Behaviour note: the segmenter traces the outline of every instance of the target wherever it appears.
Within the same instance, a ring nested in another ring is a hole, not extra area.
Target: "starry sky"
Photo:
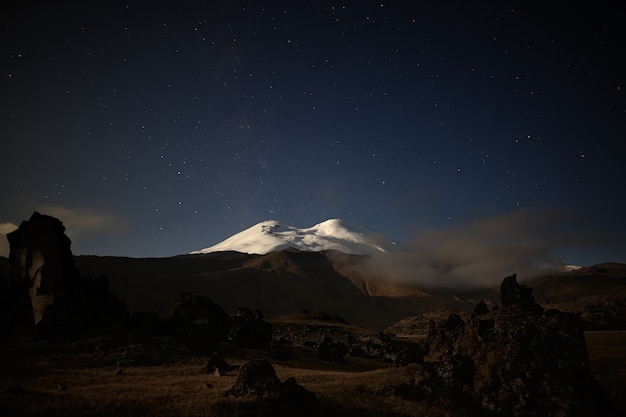
[[[538,232],[536,240],[550,240],[552,254],[567,263],[626,262],[626,201],[623,164],[626,159],[626,104],[624,89],[626,39],[617,4],[578,5],[569,1],[540,2],[438,1],[166,1],[20,3],[2,15],[0,95],[0,173],[4,179],[0,196],[0,226],[5,233],[37,211],[59,217],[67,227],[75,254],[117,255],[137,257],[170,256],[208,247],[262,220],[274,219],[305,228],[330,218],[339,218],[383,232],[402,244],[427,230],[466,233],[491,219],[507,219],[525,226],[510,229]],[[540,231],[545,224],[560,232],[545,238]]]

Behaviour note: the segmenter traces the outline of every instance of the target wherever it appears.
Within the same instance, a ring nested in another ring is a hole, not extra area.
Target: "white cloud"
[[[100,212],[85,208],[72,208],[61,206],[44,206],[37,209],[39,213],[55,217],[62,221],[66,229],[66,233],[72,240],[88,234],[104,232],[121,231],[124,227],[124,222],[117,216],[110,214]]]
[[[10,222],[5,223],[0,223],[0,256],[8,257],[10,248],[9,247],[9,242],[5,235],[11,232],[18,228],[18,225]]]
[[[122,231],[125,227],[123,220],[117,216],[87,208],[73,208],[61,206],[43,206],[36,209],[36,211],[42,214],[52,216],[62,221],[65,227],[65,233],[73,240],[92,234],[107,233]],[[0,256],[8,257],[10,250],[9,242],[5,235],[17,229],[19,226],[11,222],[0,223]]]
[[[565,220],[562,213],[518,211],[481,220],[463,226],[424,231],[416,235],[412,241],[401,250],[373,255],[364,266],[362,273],[366,276],[436,287],[467,287],[495,285],[504,277],[517,272],[524,280],[537,273],[539,265],[557,264],[555,249],[565,242],[572,242],[578,237],[576,233],[572,235],[563,225]]]

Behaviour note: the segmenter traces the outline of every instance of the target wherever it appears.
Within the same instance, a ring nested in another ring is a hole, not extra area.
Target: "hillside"
[[[287,249],[262,255],[254,255],[235,252],[218,252],[199,255],[186,255],[168,258],[142,258],[75,256],[75,262],[82,275],[94,277],[106,275],[113,293],[126,303],[129,311],[155,311],[163,318],[169,315],[172,301],[180,292],[188,291],[209,297],[231,313],[241,306],[256,308],[274,316],[298,313],[307,310],[337,314],[352,323],[383,330],[405,318],[416,317],[431,311],[468,311],[481,299],[497,304],[496,289],[485,288],[470,290],[435,289],[380,281],[367,276],[361,268],[355,268],[364,260],[363,256],[346,254],[334,251],[310,252]],[[585,320],[587,329],[626,329],[626,266],[622,264],[600,264],[569,272],[552,273],[524,282],[532,288],[535,299],[546,308],[553,308],[578,314]],[[0,258],[0,277],[9,277],[10,270],[7,258]],[[428,321],[417,319],[423,331]]]
[[[294,249],[287,249],[263,255],[253,255],[234,252],[220,252],[198,255],[186,255],[169,258],[135,258],[76,256],[76,265],[84,276],[107,275],[113,293],[126,302],[130,311],[153,310],[163,317],[168,315],[171,302],[179,292],[188,291],[209,297],[229,311],[234,311],[240,306],[257,308],[272,315],[292,314],[307,310],[338,314],[353,323],[382,329],[403,317],[442,308],[455,311],[467,309],[478,299],[493,295],[486,290],[453,294],[449,291],[427,291],[416,288],[387,285],[378,285],[352,272],[349,266],[359,262],[361,257],[332,251],[316,252],[305,252]]]

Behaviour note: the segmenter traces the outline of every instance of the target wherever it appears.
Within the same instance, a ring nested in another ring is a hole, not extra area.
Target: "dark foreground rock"
[[[109,290],[107,276],[100,276],[94,279],[81,276],[75,265],[71,249],[71,242],[65,233],[65,228],[60,220],[53,217],[34,212],[30,219],[21,223],[18,229],[6,235],[10,246],[9,258],[12,268],[12,274],[7,287],[1,290],[11,295],[3,298],[7,300],[7,304],[3,306],[2,313],[6,318],[2,321],[9,324],[9,335],[20,337],[37,337],[41,339],[64,340],[98,333],[123,326],[128,317],[125,306]]]
[[[426,344],[429,354],[423,366],[412,365],[416,376],[416,384],[398,387],[397,394],[406,398],[425,400],[455,408],[459,407],[472,415],[557,417],[574,416],[597,416],[606,414],[605,399],[589,371],[587,352],[581,324],[576,316],[552,310],[544,311],[533,299],[531,289],[518,284],[514,275],[504,279],[501,288],[501,308],[488,309],[482,302],[472,314],[464,317],[453,313],[443,322],[431,326]]]
[[[250,399],[258,401],[255,416],[316,416],[318,405],[316,395],[297,384],[295,378],[288,378],[285,382],[281,382],[277,376],[271,364],[265,360],[254,360],[241,365],[238,378],[228,394],[233,397]]]
[[[209,357],[205,370],[208,373],[212,373],[217,376],[222,376],[231,371],[235,370],[236,366],[231,365],[217,352]]]

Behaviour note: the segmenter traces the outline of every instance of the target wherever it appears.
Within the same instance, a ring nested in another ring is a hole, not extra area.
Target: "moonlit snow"
[[[349,254],[367,254],[385,252],[392,249],[395,244],[391,239],[379,233],[365,227],[349,223],[339,219],[330,219],[311,227],[302,229],[287,225],[275,220],[264,221],[244,230],[213,246],[192,252],[194,254],[207,253],[223,251],[235,251],[253,254],[263,254],[291,247],[305,251],[337,250]]]

